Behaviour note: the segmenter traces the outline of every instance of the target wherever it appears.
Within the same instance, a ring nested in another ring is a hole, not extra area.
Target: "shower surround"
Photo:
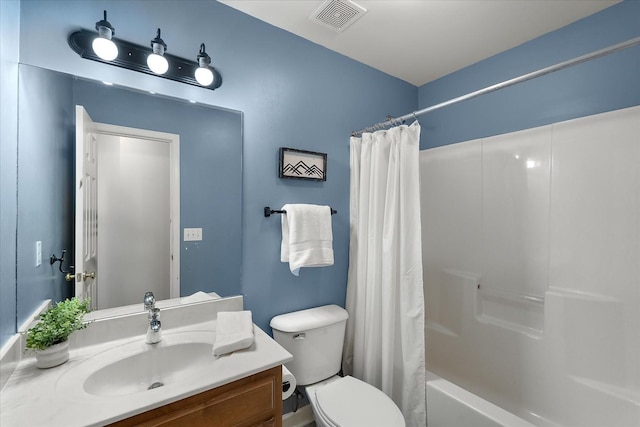
[[[640,107],[634,107],[517,132],[421,151],[421,196],[426,325],[425,329],[427,369],[538,426],[640,426],[640,189]]]

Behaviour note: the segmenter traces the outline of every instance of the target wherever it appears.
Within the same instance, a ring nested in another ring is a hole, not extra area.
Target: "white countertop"
[[[23,360],[9,379],[0,396],[0,423],[1,427],[28,426],[102,426],[237,380],[282,364],[291,360],[292,356],[258,327],[254,325],[255,340],[251,347],[216,359],[212,358],[212,364],[198,374],[176,383],[145,392],[120,396],[97,396],[89,394],[74,379],[79,371],[85,369],[90,358],[115,349],[126,344],[139,342],[144,346],[145,334],[79,348],[70,351],[70,360],[64,364],[50,369],[39,369],[35,367],[35,358],[31,357]],[[172,335],[196,332],[207,337],[207,342],[213,343],[216,321],[209,321],[163,331],[163,341],[171,342]]]

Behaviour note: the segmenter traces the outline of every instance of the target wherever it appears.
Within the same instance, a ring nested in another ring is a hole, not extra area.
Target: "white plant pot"
[[[64,342],[53,345],[43,350],[36,351],[36,367],[43,369],[54,367],[62,364],[69,360],[69,341],[64,341]]]

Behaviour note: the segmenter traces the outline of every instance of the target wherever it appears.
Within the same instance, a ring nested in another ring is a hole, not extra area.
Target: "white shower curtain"
[[[389,130],[363,134],[362,138],[351,137],[350,232],[350,262],[348,276],[346,307],[350,317],[347,324],[343,365],[344,372],[375,386],[391,397],[401,410],[409,427],[424,427],[426,423],[425,378],[424,309],[422,271],[419,177],[419,145],[420,125],[416,122],[409,126],[403,125]]]

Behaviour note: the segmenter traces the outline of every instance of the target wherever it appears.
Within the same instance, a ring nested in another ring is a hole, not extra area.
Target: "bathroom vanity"
[[[259,373],[167,405],[143,413],[109,425],[111,426],[122,427],[145,425],[162,426],[166,425],[211,426],[260,426],[269,427],[281,426],[282,410],[281,389],[282,391],[281,367],[277,366]]]
[[[255,341],[249,348],[216,358],[211,353],[215,336],[217,312],[242,310],[242,297],[235,297],[162,309],[163,340],[156,344],[146,344],[147,313],[141,312],[98,319],[87,328],[72,335],[70,361],[52,369],[37,369],[33,357],[24,358],[17,366],[1,392],[0,423],[3,427],[22,426],[125,426],[144,425],[235,426],[280,426],[282,422],[282,364],[292,359],[291,355],[264,332],[254,325]]]

